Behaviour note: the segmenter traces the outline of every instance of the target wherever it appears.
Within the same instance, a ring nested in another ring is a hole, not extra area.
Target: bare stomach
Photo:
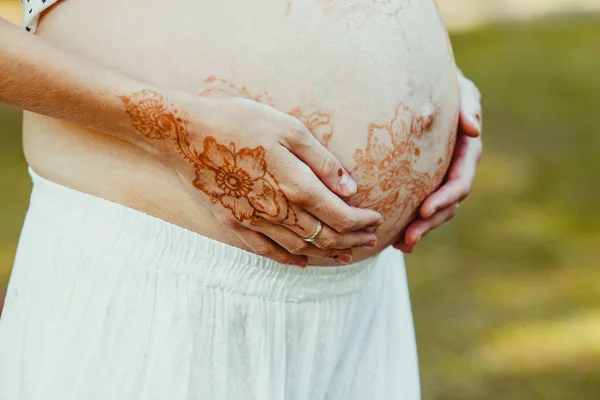
[[[378,246],[372,250],[356,249],[353,262],[376,254],[392,242],[414,214],[421,201],[440,184],[449,162],[458,120],[458,93],[453,56],[433,0],[365,0],[356,2],[336,0],[256,0],[248,3],[218,0],[181,0],[173,3],[160,0],[64,1],[42,15],[37,34],[67,51],[92,59],[153,85],[204,96],[236,95],[260,101],[299,118],[324,145],[339,158],[360,185],[357,193],[348,203],[373,209],[384,215],[385,223],[377,230]],[[25,154],[30,165],[41,175],[60,184],[132,207],[230,245],[247,248],[239,239],[219,224],[210,211],[194,201],[173,170],[130,144],[80,126],[26,112],[24,126]]]

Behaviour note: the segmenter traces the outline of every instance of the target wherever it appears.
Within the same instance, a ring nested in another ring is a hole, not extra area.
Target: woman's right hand
[[[191,192],[211,210],[219,222],[231,230],[256,253],[283,263],[307,266],[307,256],[332,259],[343,265],[351,260],[351,249],[355,247],[376,247],[376,236],[364,229],[380,225],[383,221],[381,215],[375,211],[348,206],[340,197],[351,196],[356,190],[356,184],[334,155],[322,146],[298,119],[263,104],[239,97],[221,98],[207,98],[178,93],[168,97],[150,90],[142,90],[127,96],[121,96],[133,127],[148,139],[155,152],[173,166]],[[315,234],[320,219],[323,225],[322,232],[312,244],[303,240]]]

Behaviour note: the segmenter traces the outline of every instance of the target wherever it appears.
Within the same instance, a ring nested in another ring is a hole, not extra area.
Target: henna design
[[[195,168],[195,178],[191,184],[208,196],[213,203],[219,203],[230,211],[239,222],[260,217],[289,226],[298,226],[297,216],[275,177],[267,170],[264,147],[236,149],[234,142],[227,146],[210,136],[203,138],[203,152],[198,152],[190,142],[187,128],[188,122],[186,111],[180,112],[162,94],[149,90],[143,90],[128,96],[118,96],[124,103],[134,129],[150,139],[163,140],[174,137],[178,149],[182,155]],[[396,108],[394,116],[389,122],[382,124],[373,122],[369,125],[366,149],[356,149],[354,156],[356,167],[350,172],[359,182],[358,192],[348,201],[352,205],[374,209],[387,219],[400,209],[401,215],[409,208],[416,209],[426,196],[442,182],[453,153],[458,123],[458,112],[455,117],[453,134],[449,135],[446,156],[437,160],[438,168],[434,176],[414,170],[414,165],[420,157],[420,150],[416,141],[432,129],[433,117],[416,116],[410,108],[401,102]],[[330,113],[317,112],[305,113],[297,106],[289,114],[299,119],[326,145],[331,138],[333,127]],[[272,105],[272,99],[267,95],[252,96],[245,87],[239,88],[226,81],[210,77],[206,83],[218,83],[227,87],[211,87],[200,94],[206,96],[218,94],[235,95]]]
[[[416,116],[410,108],[401,102],[397,107],[393,118],[388,123],[380,124],[374,122],[369,125],[366,149],[356,149],[354,156],[357,165],[350,174],[360,183],[357,192],[350,200],[351,205],[368,208],[378,211],[385,219],[400,211],[398,215],[402,215],[407,209],[415,210],[428,194],[439,185],[444,176],[451,156],[454,143],[455,134],[450,135],[447,152],[445,159],[439,158],[437,172],[432,176],[428,173],[416,171],[414,167],[420,156],[421,151],[417,145],[418,141],[425,134],[430,131],[433,121],[431,117]]]
[[[381,15],[396,19],[402,35],[404,37],[405,33],[397,18],[400,12],[410,0],[315,0],[321,7],[324,14],[332,16],[340,20],[345,21],[347,25],[361,26],[368,20],[377,15]],[[286,15],[290,14],[293,4],[296,0],[288,0],[286,11]]]
[[[143,90],[134,94],[136,101],[131,101],[130,97],[122,96],[117,96],[126,104],[126,112],[129,116],[132,124],[135,129],[143,135],[152,139],[163,139],[169,137],[177,125],[182,120],[175,117],[176,111],[165,105],[166,99],[161,94],[148,90]]]
[[[316,139],[327,148],[334,133],[333,114],[330,112],[312,110],[306,107],[297,106],[286,113],[296,118],[302,122]],[[211,76],[204,81],[211,86],[200,93],[201,96],[237,96],[265,104],[272,107],[276,108],[271,97],[267,91],[253,95],[245,86],[239,87],[228,81]]]
[[[231,143],[229,148],[217,142],[214,137],[206,137],[204,141],[204,150],[200,155],[201,164],[196,166],[196,178],[192,184],[208,195],[213,203],[220,202],[222,206],[228,208],[239,221],[252,220],[258,215],[271,220],[281,220],[282,211],[285,211],[283,221],[293,211],[289,206],[287,199],[279,187],[277,180],[267,170],[267,164],[264,158],[265,152],[264,148],[260,146],[253,149],[245,148],[236,151],[235,145]]]
[[[267,169],[265,150],[261,145],[255,148],[241,148],[238,152],[234,143],[230,143],[229,147],[217,142],[213,136],[207,136],[203,141],[203,151],[199,152],[191,145],[188,136],[186,113],[182,113],[183,117],[176,117],[177,111],[162,94],[149,90],[143,90],[128,96],[118,96],[125,104],[125,111],[129,116],[134,129],[150,139],[163,140],[174,137],[178,149],[184,157],[195,168],[195,178],[192,182],[193,186],[205,193],[213,203],[218,203],[230,210],[236,219],[241,222],[248,220],[253,221],[257,217],[263,217],[271,221],[298,226],[297,217],[287,198],[281,189],[277,180]]]

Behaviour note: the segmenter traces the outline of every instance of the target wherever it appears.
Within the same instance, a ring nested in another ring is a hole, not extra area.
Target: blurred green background
[[[468,77],[476,82],[484,95],[484,154],[472,194],[453,221],[431,234],[407,260],[419,350],[424,400],[512,399],[517,400],[591,400],[600,398],[600,49],[600,17],[592,14],[515,23],[490,24],[452,35],[457,62]],[[21,111],[0,104],[0,286],[7,283],[19,233],[27,205],[30,186],[20,142]]]

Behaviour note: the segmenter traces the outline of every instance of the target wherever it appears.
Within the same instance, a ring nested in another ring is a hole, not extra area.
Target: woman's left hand
[[[473,82],[468,79],[457,69],[460,97],[460,120],[458,134],[454,154],[443,185],[435,192],[425,199],[420,208],[418,217],[408,225],[403,234],[393,247],[405,253],[411,253],[418,242],[430,231],[451,219],[454,215],[461,201],[468,196],[475,176],[476,168],[482,154],[481,125],[481,94]]]

